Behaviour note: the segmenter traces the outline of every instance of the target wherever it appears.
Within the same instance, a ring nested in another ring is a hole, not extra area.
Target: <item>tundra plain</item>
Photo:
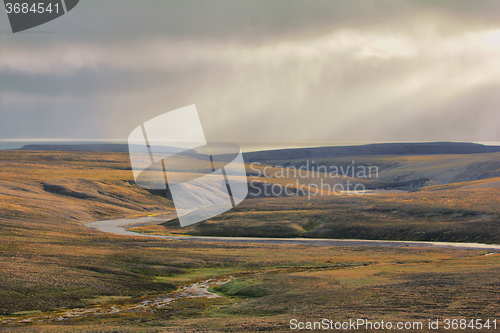
[[[170,217],[175,210],[167,195],[139,188],[134,184],[127,153],[106,152],[2,151],[0,162],[0,251],[1,257],[0,322],[11,331],[122,332],[206,331],[221,332],[290,331],[289,320],[316,321],[325,318],[337,321],[359,318],[390,321],[423,321],[448,318],[500,320],[500,254],[478,250],[360,247],[319,247],[311,246],[186,242],[113,235],[85,228],[85,223],[99,220],[153,215]],[[354,156],[325,159],[322,163],[337,164],[355,162],[380,165],[380,179],[363,180],[365,185],[383,189],[374,195],[353,196],[324,193],[309,199],[304,196],[250,198],[231,211],[202,223],[181,229],[174,221],[131,229],[143,233],[275,237],[303,237],[447,241],[500,244],[500,153],[460,155],[382,156]],[[231,280],[210,289],[222,297],[206,298],[185,298],[153,311],[120,311],[104,315],[47,320],[62,317],[70,310],[113,307],[117,309],[127,309],[146,300],[168,295],[208,279]],[[434,179],[435,185],[407,191],[391,190],[386,183],[425,178]],[[284,186],[290,179],[258,176],[249,172],[250,180]],[[274,166],[304,162],[287,160],[268,162]]]

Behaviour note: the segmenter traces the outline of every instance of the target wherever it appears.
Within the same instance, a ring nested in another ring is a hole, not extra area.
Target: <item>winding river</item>
[[[126,228],[135,225],[158,224],[166,220],[153,217],[143,217],[137,218],[110,220],[106,220],[85,224],[86,227],[99,230],[105,232],[120,235],[160,238],[172,240],[187,241],[210,242],[249,243],[274,244],[299,245],[330,246],[371,246],[394,247],[415,247],[438,248],[471,249],[493,251],[500,251],[500,245],[490,244],[470,243],[435,242],[413,241],[397,241],[375,240],[339,239],[318,239],[296,238],[270,238],[248,237],[227,237],[205,236],[168,236],[138,233],[127,230]]]

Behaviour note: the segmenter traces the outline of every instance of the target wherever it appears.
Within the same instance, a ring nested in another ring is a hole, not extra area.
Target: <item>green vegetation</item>
[[[202,223],[182,228],[174,221],[156,225],[133,228],[131,230],[138,232],[161,234],[181,234],[211,236],[293,237],[318,238],[402,240],[415,241],[431,241],[500,243],[500,187],[489,187],[483,185],[498,182],[498,177],[490,180],[470,182],[429,187],[414,192],[402,193],[381,192],[376,195],[352,196],[342,195],[316,196],[307,201],[300,197],[255,199],[247,200],[232,210]]]
[[[33,152],[1,152],[0,172],[0,322],[9,318],[25,319],[39,316],[63,314],[70,309],[114,306],[120,308],[175,292],[185,286],[212,278],[232,280],[212,289],[222,296],[218,298],[185,298],[156,311],[126,311],[112,314],[33,324],[1,325],[15,332],[107,332],[278,331],[291,331],[287,325],[291,318],[303,320],[362,318],[392,320],[426,320],[430,318],[499,318],[500,255],[481,251],[411,248],[341,247],[190,242],[112,235],[85,228],[83,223],[99,219],[163,213],[172,214],[171,201],[134,186],[126,154],[114,153]],[[498,188],[479,182],[428,188],[416,192],[355,197],[317,196],[311,202],[299,197],[254,199],[217,218],[187,229],[180,229],[171,224],[141,228],[160,228],[166,233],[197,232],[228,229],[236,235],[252,232],[256,235],[297,235],[311,237],[331,237],[417,239],[445,234],[452,240],[470,240],[470,233],[483,242],[498,242]],[[64,188],[49,187],[45,184],[58,185]]]

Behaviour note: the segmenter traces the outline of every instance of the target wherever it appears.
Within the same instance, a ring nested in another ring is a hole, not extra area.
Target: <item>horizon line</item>
[[[268,143],[262,142],[238,142],[243,152],[247,153],[251,152],[296,149],[318,148],[327,147],[360,146],[374,144],[390,144],[399,143],[403,144],[422,143],[467,143],[478,144],[486,146],[500,146],[500,142],[492,141],[343,141],[345,142],[337,141],[328,142],[322,141],[311,141],[307,142],[291,142],[287,144],[283,142]],[[20,139],[0,139],[0,150],[16,150],[28,145],[41,145],[45,143],[47,145],[54,145],[91,144],[128,144],[127,140],[115,139],[55,139],[43,138],[33,139],[24,138]],[[1,143],[7,143],[10,147],[4,146]]]

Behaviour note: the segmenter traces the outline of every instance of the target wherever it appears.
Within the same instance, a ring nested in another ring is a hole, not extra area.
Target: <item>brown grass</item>
[[[0,174],[1,213],[0,218],[0,311],[3,316],[29,317],[21,311],[42,312],[89,306],[98,302],[135,302],[147,295],[161,295],[198,280],[210,277],[236,275],[236,279],[217,289],[225,297],[216,301],[198,300],[181,302],[167,309],[153,313],[128,314],[47,324],[9,327],[11,331],[70,332],[124,332],[257,331],[262,330],[289,331],[287,324],[292,317],[301,320],[362,318],[392,320],[425,320],[429,318],[499,318],[500,255],[477,251],[407,248],[282,246],[272,245],[184,242],[117,236],[86,229],[82,224],[90,220],[172,211],[171,202],[133,185],[126,154],[104,153],[80,153],[2,152]],[[236,226],[259,222],[258,226],[265,230],[267,225],[292,225],[308,233],[330,223],[364,228],[380,226],[385,220],[390,227],[412,225],[424,230],[426,225],[439,224],[452,229],[468,223],[477,229],[498,215],[498,190],[494,187],[469,188],[451,184],[452,188],[433,188],[397,196],[391,194],[358,198],[324,196],[305,202],[301,197],[247,200],[240,207],[220,217],[216,224],[232,223]],[[62,195],[43,190],[46,183],[65,187]],[[467,214],[481,211],[484,216]]]

